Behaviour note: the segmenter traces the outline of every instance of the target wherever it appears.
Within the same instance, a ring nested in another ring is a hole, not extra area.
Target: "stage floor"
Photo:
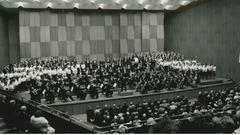
[[[107,97],[101,93],[99,93],[99,98],[97,99],[92,99],[88,93],[86,99],[87,100],[80,100],[76,98],[78,97],[74,95],[73,97],[74,101],[71,101],[71,99],[68,99],[68,101],[62,101],[57,98],[55,98],[55,103],[51,104],[47,104],[47,103],[44,97],[41,101],[42,104],[53,105],[70,104],[78,103],[89,102],[94,102],[103,100],[107,100],[119,98],[126,97],[136,96],[152,94],[159,93],[164,93],[174,91],[176,90],[171,90],[163,89],[159,92],[155,92],[152,90],[147,92],[149,93],[145,94],[142,94],[134,89],[128,89],[127,92],[132,92],[133,94],[134,95],[129,95],[123,96],[119,95],[119,91],[117,91],[115,90],[112,97]],[[18,96],[23,97],[30,100],[30,95],[29,91],[26,91],[21,93],[15,94]],[[227,79],[221,78],[217,78],[215,79],[205,80],[203,81],[204,83],[209,82],[215,82],[213,81],[219,82],[220,79],[223,82],[229,81]],[[183,89],[179,89],[177,90],[191,89],[191,87],[186,87]],[[207,86],[205,85],[198,85],[198,87]]]
[[[75,96],[72,96],[74,100],[73,102],[72,100],[68,98],[68,101],[66,102],[67,101],[62,101],[57,98],[55,98],[55,103],[51,104],[49,104],[47,105],[54,105],[66,103],[76,103],[82,102],[95,101],[106,99],[119,98],[124,96],[120,96],[118,93],[118,91],[114,91],[113,94],[113,96],[111,97],[107,97],[101,93],[99,93],[99,98],[97,99],[92,99],[88,93],[86,99],[87,100],[81,100],[77,99],[77,96],[73,95]],[[19,96],[23,97],[27,99],[30,99],[30,95],[28,91],[20,93],[17,94],[17,96]],[[129,89],[125,92],[133,92],[133,95],[130,96],[137,95],[143,95],[139,92],[136,92],[136,90],[132,89],[133,90]],[[47,102],[46,101],[44,98],[42,100],[41,98],[41,103],[43,104],[47,104]],[[153,91],[149,91],[149,95],[151,93],[155,93]],[[161,92],[168,91],[165,89],[163,89]]]

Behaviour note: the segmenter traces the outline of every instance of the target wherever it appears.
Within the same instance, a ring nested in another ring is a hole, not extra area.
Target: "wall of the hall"
[[[20,59],[20,53],[19,36],[19,21],[18,14],[10,14],[12,15],[8,15],[8,26],[9,42],[9,62],[11,63],[15,63],[19,61]]]
[[[207,0],[197,5],[181,10],[165,14],[165,51],[177,51],[184,54],[186,57],[191,59],[197,56],[200,61],[208,63],[217,65],[217,75],[225,77],[228,73],[235,79],[240,80],[240,65],[239,61],[240,57],[240,6],[240,0]]]
[[[21,10],[19,13],[20,50],[21,58],[33,58],[55,56],[76,56],[79,60],[94,59],[92,58],[103,59],[107,57],[112,58],[126,55],[130,53],[163,50],[164,42],[164,29],[163,31],[164,14],[161,12],[126,11],[103,11],[99,10],[87,11],[61,10]]]
[[[8,39],[8,22],[7,18],[4,14],[0,13],[0,68],[5,65],[9,63],[9,54]]]
[[[9,14],[4,11],[0,11],[0,69],[4,66],[10,63],[14,63],[19,61],[20,59],[19,38],[19,31],[18,20],[18,16],[15,12],[15,14]]]

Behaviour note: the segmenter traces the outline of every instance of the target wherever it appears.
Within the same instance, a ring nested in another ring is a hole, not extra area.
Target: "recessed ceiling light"
[[[53,5],[50,1],[47,5],[48,8],[52,8]]]
[[[168,10],[174,7],[172,6],[174,5],[167,5],[163,7]]]
[[[126,9],[128,5],[126,4],[125,4],[121,7],[124,9]]]
[[[116,0],[115,2],[116,4],[120,4],[121,0]]]
[[[18,2],[17,5],[17,7],[23,7],[23,2]]]
[[[66,0],[63,0],[64,3],[68,3],[70,1]]]
[[[89,1],[93,4],[95,3],[95,0],[93,0]]]
[[[101,3],[99,6],[100,9],[103,9],[104,8],[104,4]]]
[[[170,0],[161,0],[160,4],[161,3],[163,5],[167,4],[169,1]]]
[[[40,0],[32,0],[35,2],[40,2]]]
[[[147,0],[139,0],[138,4],[141,5]]]
[[[191,1],[189,0],[184,0],[180,1],[180,4],[184,6],[185,6],[191,3]]]
[[[74,6],[74,8],[79,8],[79,3],[75,3]]]
[[[149,9],[150,5],[148,4],[144,6],[144,9]]]

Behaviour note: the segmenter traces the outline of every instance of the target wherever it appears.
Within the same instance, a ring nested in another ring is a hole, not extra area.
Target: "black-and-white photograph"
[[[0,0],[0,134],[128,134],[214,134],[218,133],[225,134],[240,134],[240,0]]]

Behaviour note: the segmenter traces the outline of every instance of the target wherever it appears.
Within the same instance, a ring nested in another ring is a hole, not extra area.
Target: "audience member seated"
[[[20,110],[17,114],[18,122],[17,120],[20,129],[24,132],[26,133],[29,132],[30,122],[29,124],[30,118],[30,116],[27,112],[27,107],[24,105],[20,107]]]
[[[37,133],[39,131],[41,133],[55,133],[55,129],[50,126],[47,119],[44,117],[42,115],[40,110],[37,110],[33,116],[31,116],[30,122],[32,126],[36,129]]]

